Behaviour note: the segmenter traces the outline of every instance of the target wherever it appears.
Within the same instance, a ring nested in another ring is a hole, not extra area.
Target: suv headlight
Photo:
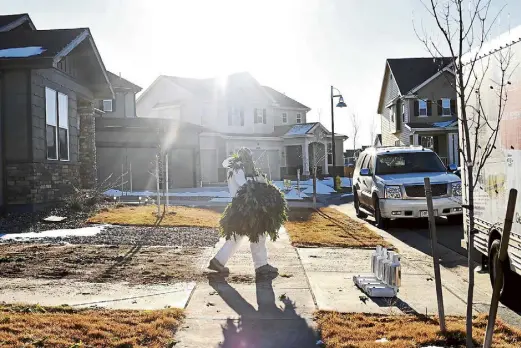
[[[461,182],[454,182],[456,183],[452,183],[452,196],[462,196],[462,189]]]
[[[385,186],[385,198],[390,199],[400,199],[402,198],[401,187],[399,186]]]

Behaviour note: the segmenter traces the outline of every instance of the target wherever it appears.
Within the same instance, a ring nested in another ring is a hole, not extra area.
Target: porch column
[[[448,164],[454,164],[459,165],[459,144],[458,133],[447,133]]]
[[[324,164],[322,172],[323,175],[328,175],[328,155],[327,142],[323,142],[324,148]]]
[[[79,151],[78,158],[80,165],[80,183],[82,188],[94,188],[96,184],[97,178],[96,155],[95,134],[95,118],[93,105],[91,101],[83,100],[78,100],[77,110],[80,122],[79,126]]]
[[[419,135],[417,134],[413,134],[413,145],[419,145]]]
[[[303,175],[310,175],[309,170],[309,144],[307,139],[305,139],[303,147],[302,155],[303,163]]]

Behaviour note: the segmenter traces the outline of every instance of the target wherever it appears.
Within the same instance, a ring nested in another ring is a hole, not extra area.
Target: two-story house
[[[455,80],[455,76],[450,66],[452,60],[448,58],[405,58],[401,59],[387,59],[384,74],[377,111],[381,118],[381,145],[386,146],[420,145],[434,150],[446,164],[459,164],[458,145],[458,135]]]
[[[130,118],[136,117],[136,94],[140,92],[142,88],[119,75],[117,75],[107,70],[108,77],[113,87],[114,93],[114,99],[104,99],[98,101],[98,110],[101,117]]]
[[[94,140],[94,100],[113,98],[113,91],[105,67],[88,28],[44,30],[37,30],[27,14],[0,16],[0,132],[2,140],[0,148],[0,207],[12,209],[32,209],[61,200],[76,187],[90,188],[96,183],[96,150]]]
[[[279,179],[285,175],[295,175],[298,169],[304,175],[309,175],[311,166],[316,162],[322,173],[329,173],[332,160],[330,155],[331,143],[331,134],[319,123],[307,123],[307,114],[310,108],[283,94],[269,87],[262,86],[248,73],[237,73],[222,79],[200,79],[160,76],[137,99],[137,118],[154,118],[176,120],[180,122],[200,126],[203,130],[199,135],[199,149],[198,160],[201,166],[198,176],[203,183],[221,182],[225,180],[225,171],[221,164],[224,159],[243,146],[252,149],[257,166],[274,179]],[[337,163],[343,163],[343,143],[348,137],[336,134]]]

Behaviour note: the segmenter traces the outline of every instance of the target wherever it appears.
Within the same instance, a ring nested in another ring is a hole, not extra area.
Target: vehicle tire
[[[376,199],[374,205],[375,216],[376,226],[377,227],[384,230],[388,228],[389,224],[389,219],[387,218],[383,218],[381,215],[381,213],[379,205],[379,201],[380,200]]]
[[[360,205],[357,193],[355,190],[354,197],[354,206],[356,214],[357,217],[363,219],[367,217],[367,214],[361,211],[360,210]]]
[[[511,302],[514,297],[513,293],[516,286],[515,282],[516,275],[510,270],[509,266],[508,259],[507,259],[504,265],[503,280],[503,285],[500,294],[500,301],[506,303]],[[491,244],[489,250],[488,264],[490,280],[493,288],[496,275],[496,268],[497,266],[495,261],[499,252],[500,248],[500,239],[495,239]]]
[[[448,216],[447,217],[448,223],[451,225],[461,225],[463,222],[463,215],[450,215]]]

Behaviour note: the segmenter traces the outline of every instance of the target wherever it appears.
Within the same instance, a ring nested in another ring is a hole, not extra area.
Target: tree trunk
[[[473,307],[474,273],[472,255],[474,235],[473,236],[474,224],[474,207],[473,172],[473,166],[467,166],[467,178],[470,182],[466,183],[469,185],[468,196],[468,211],[469,215],[468,238],[468,243],[467,247],[468,251],[468,288],[467,301],[466,324],[466,329],[467,333],[466,344],[467,348],[474,348],[472,335],[473,331],[472,322],[473,312],[472,314]]]

